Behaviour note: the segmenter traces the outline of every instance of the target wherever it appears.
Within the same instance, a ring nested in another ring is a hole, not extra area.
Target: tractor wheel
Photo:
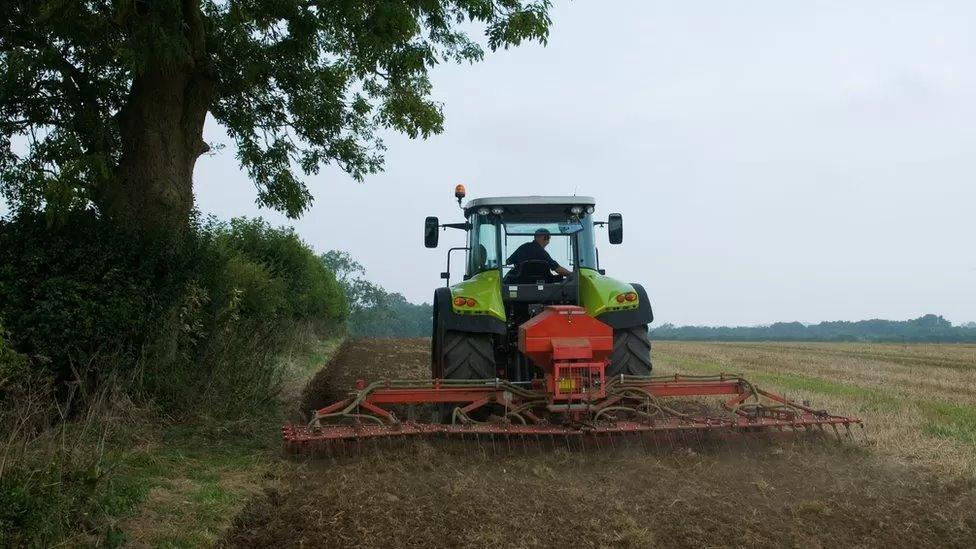
[[[651,347],[646,324],[634,327],[614,330],[614,348],[610,358],[611,362],[606,371],[607,377],[623,375],[633,375],[646,376],[651,374],[652,366],[650,355]]]
[[[453,331],[446,331],[439,347],[442,358],[444,379],[493,379],[497,377],[492,338],[490,334],[472,333]]]

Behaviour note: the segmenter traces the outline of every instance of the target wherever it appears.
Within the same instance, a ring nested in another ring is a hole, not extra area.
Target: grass
[[[864,419],[871,444],[880,452],[905,462],[919,462],[952,474],[976,478],[976,375],[976,345],[948,345],[773,343],[716,343],[655,341],[654,359],[657,372],[718,373],[740,373],[758,385],[829,410],[833,413],[858,416]]]
[[[280,358],[285,380],[279,405],[264,415],[236,421],[202,417],[178,422],[168,421],[123,399],[106,397],[83,416],[40,429],[36,436],[0,440],[0,546],[111,546],[194,547],[213,545],[247,501],[259,492],[269,476],[282,469],[278,431],[283,420],[297,404],[302,387],[339,347],[340,339],[321,340],[312,329],[300,336],[289,355]]]
[[[976,407],[944,402],[927,403],[924,409],[926,420],[924,426],[925,432],[933,436],[955,440],[976,450]]]
[[[163,429],[140,444],[120,452],[118,469],[112,480],[122,496],[113,510],[116,521],[112,529],[118,539],[128,545],[162,547],[194,547],[213,545],[248,499],[259,492],[265,480],[281,466],[277,433],[282,421],[307,381],[337,349],[341,339],[313,342],[287,358],[288,383],[283,388],[281,414],[233,425],[203,421],[188,425],[176,425]]]

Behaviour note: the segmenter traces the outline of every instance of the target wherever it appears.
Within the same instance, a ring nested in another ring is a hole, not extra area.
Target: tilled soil
[[[631,446],[602,451],[573,452],[561,449],[512,454],[493,452],[490,446],[458,442],[413,442],[394,448],[372,448],[357,456],[309,460],[288,471],[275,486],[249,504],[223,542],[228,546],[346,547],[461,546],[565,546],[836,547],[840,546],[895,547],[976,547],[976,492],[971,482],[945,482],[923,471],[883,462],[862,447],[819,441],[799,441],[652,449]],[[358,378],[422,378],[428,376],[428,340],[376,340],[350,341],[310,385],[302,408],[309,409],[343,396]]]

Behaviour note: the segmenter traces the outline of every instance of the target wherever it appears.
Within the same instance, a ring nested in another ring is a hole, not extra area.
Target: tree
[[[381,169],[383,145],[376,132],[384,127],[422,138],[443,130],[442,106],[432,100],[428,70],[439,62],[478,62],[484,49],[465,32],[475,25],[483,26],[490,51],[548,38],[548,0],[0,0],[0,192],[16,209],[54,211],[93,206],[110,219],[145,234],[179,235],[187,225],[193,204],[192,174],[196,159],[210,148],[201,135],[205,121],[210,114],[236,143],[239,161],[257,187],[259,203],[297,218],[309,207],[312,197],[297,172],[310,175],[332,162],[357,179]]]
[[[344,290],[350,313],[357,313],[376,305],[378,298],[385,293],[382,289],[365,279],[366,270],[364,266],[353,259],[347,251],[331,250],[322,254],[320,258],[327,268],[334,273],[336,279]]]
[[[350,335],[357,336],[382,337],[421,337],[430,335],[433,310],[429,303],[417,304],[410,303],[401,294],[388,292],[384,288],[365,279],[366,269],[346,252],[333,250],[320,255],[321,259],[328,269],[334,273],[339,284],[344,288],[349,309],[348,327]]]

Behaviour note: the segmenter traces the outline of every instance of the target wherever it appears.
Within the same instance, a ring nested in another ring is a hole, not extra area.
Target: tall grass
[[[110,462],[106,458],[106,445],[112,443],[122,416],[135,417],[139,409],[111,382],[102,383],[96,394],[87,394],[85,406],[74,405],[74,399],[80,398],[77,384],[69,390],[67,397],[58,398],[52,378],[41,370],[32,369],[28,359],[4,347],[0,340],[0,432],[3,436],[0,446],[0,538],[5,546],[32,545],[46,547],[71,537],[80,543],[94,543],[111,540],[112,532],[103,528],[103,518],[116,497],[107,478],[111,472]]]

